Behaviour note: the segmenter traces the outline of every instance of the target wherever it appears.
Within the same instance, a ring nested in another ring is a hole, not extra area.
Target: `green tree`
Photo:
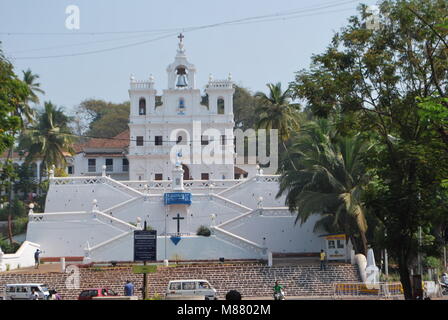
[[[261,103],[248,89],[241,87],[235,85],[235,91],[233,97],[233,106],[235,123],[235,127],[239,128],[243,131],[249,129],[255,129],[258,119],[258,115],[257,111],[260,107]]]
[[[41,159],[44,168],[49,169],[53,164],[57,167],[66,167],[66,153],[73,152],[71,145],[73,140],[71,133],[68,127],[70,118],[65,115],[63,110],[55,106],[50,102],[45,102],[44,109],[39,115],[36,125],[26,130],[26,133],[21,142],[21,148],[29,151],[26,159],[28,164],[37,159]]]
[[[81,117],[84,122],[86,127],[85,134],[90,137],[111,138],[128,129],[130,106],[129,102],[125,102],[120,104],[117,104],[100,100],[88,99],[90,100],[84,100],[78,107],[78,116]]]
[[[280,179],[280,188],[278,196],[286,192],[286,202],[291,211],[297,212],[296,222],[305,223],[311,215],[318,213],[321,217],[315,225],[315,230],[322,229],[328,232],[345,232],[351,239],[355,247],[355,251],[366,254],[367,250],[367,243],[366,234],[367,228],[365,208],[361,199],[364,187],[368,181],[368,176],[362,161],[362,157],[370,146],[367,140],[360,135],[342,137],[337,135],[329,120],[323,119],[313,120],[302,125],[301,134],[292,139],[291,155],[295,162],[294,167],[287,160]]]
[[[289,139],[292,131],[299,129],[299,114],[297,105],[290,103],[291,94],[289,89],[284,91],[281,89],[281,83],[274,84],[267,84],[269,91],[268,95],[262,92],[257,92],[255,95],[259,100],[261,104],[257,111],[259,114],[259,119],[257,124],[257,128],[262,128],[267,130],[272,129],[277,129],[279,133],[279,137],[286,151],[285,141]]]
[[[289,89],[283,91],[281,87],[281,83],[274,84],[267,84],[269,91],[268,95],[262,92],[257,92],[255,95],[259,102],[259,107],[255,110],[258,115],[258,120],[255,128],[269,130],[274,129],[278,130],[279,143],[281,147],[279,151],[279,156],[281,155],[285,156],[289,159],[292,166],[294,167],[294,162],[290,159],[290,155],[287,146],[287,142],[291,135],[299,130],[300,126],[300,119],[299,104],[291,104],[291,93]]]
[[[29,89],[25,83],[20,80],[14,72],[11,63],[5,58],[0,48],[0,154],[9,148],[11,151],[14,144],[14,138],[16,133],[20,128],[21,124],[21,120],[16,111],[25,104],[30,94]],[[4,189],[0,191],[5,193],[11,195],[12,182],[14,178],[14,169],[10,160],[10,152],[5,162],[1,164],[0,173],[2,183],[1,184]],[[10,243],[12,243],[11,202],[11,196],[8,199],[9,204],[8,229]]]
[[[325,53],[313,56],[310,70],[303,70],[297,73],[296,80],[292,85],[294,96],[306,100],[307,108],[317,115],[327,117],[333,114],[341,114],[337,126],[341,132],[368,132],[376,141],[365,162],[376,178],[366,197],[366,205],[384,226],[386,233],[385,244],[398,266],[406,300],[412,298],[410,269],[417,253],[418,243],[416,236],[419,227],[426,229],[435,228],[440,218],[441,206],[447,208],[442,196],[442,182],[448,175],[448,153],[439,128],[422,116],[419,103],[432,96],[445,97],[448,86],[448,68],[447,34],[436,35],[431,27],[445,23],[448,2],[440,0],[398,0],[380,2],[379,29],[367,29],[365,22],[369,14],[364,6],[360,6],[360,15],[351,17],[348,25],[335,35]]]

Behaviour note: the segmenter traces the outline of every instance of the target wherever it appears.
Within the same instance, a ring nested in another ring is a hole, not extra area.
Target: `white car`
[[[169,282],[166,292],[166,298],[176,298],[182,299],[182,297],[191,296],[204,296],[206,300],[217,300],[217,292],[210,284],[207,280],[174,280]]]
[[[26,283],[24,284],[6,284],[5,287],[4,300],[33,300],[32,293],[33,288],[38,295],[38,300],[47,300],[50,295],[48,288],[44,284],[30,283]]]

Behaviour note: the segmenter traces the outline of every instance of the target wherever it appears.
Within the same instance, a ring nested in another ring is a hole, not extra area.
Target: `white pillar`
[[[272,267],[273,263],[273,255],[271,251],[268,251],[268,266],[271,267]]]
[[[41,161],[37,161],[36,163],[37,175],[37,180],[40,181],[41,172],[39,171],[41,171],[40,167],[41,165]]]
[[[4,254],[1,248],[0,249],[0,272],[2,272],[6,270],[6,267],[3,261],[3,258]]]
[[[35,204],[31,203],[29,205],[29,215],[33,214],[34,212],[33,211],[34,205]]]
[[[65,272],[66,264],[65,257],[61,257],[60,260],[61,268],[61,272]]]

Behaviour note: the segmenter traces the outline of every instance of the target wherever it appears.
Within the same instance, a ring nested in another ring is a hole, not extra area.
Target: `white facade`
[[[131,87],[129,91],[131,102],[130,127],[130,142],[128,152],[130,181],[119,181],[109,176],[105,169],[100,175],[59,178],[50,177],[50,185],[46,201],[46,213],[31,213],[26,240],[40,244],[46,257],[75,256],[84,256],[86,261],[130,261],[133,256],[133,231],[141,229],[145,222],[158,233],[157,259],[181,260],[228,259],[267,259],[270,253],[318,253],[326,244],[313,229],[316,217],[312,217],[303,225],[295,224],[296,216],[285,207],[285,196],[277,198],[279,177],[274,175],[263,175],[262,171],[254,172],[247,166],[248,178],[235,180],[233,134],[233,83],[230,77],[225,80],[214,80],[211,76],[205,90],[208,95],[208,107],[201,104],[201,94],[195,83],[196,68],[187,61],[181,40],[174,62],[168,66],[168,88],[163,91],[162,105],[156,107],[156,92],[153,79],[141,82],[131,77]],[[204,158],[213,149],[215,155],[220,151],[228,157],[229,162],[218,164],[204,164]],[[191,197],[191,201],[186,204],[172,204],[163,200],[170,193]],[[197,229],[202,226],[208,227],[212,232],[211,237],[197,236]],[[214,136],[214,141],[207,144],[201,142],[207,135]],[[183,146],[181,151],[172,147]],[[202,129],[196,128],[198,120]]]
[[[209,107],[201,104],[201,92],[196,86],[195,76],[196,70],[195,66],[187,61],[182,41],[180,41],[174,62],[167,67],[168,82],[168,89],[163,90],[162,105],[156,107],[156,91],[154,87],[154,80],[151,76],[149,81],[136,81],[132,76],[129,90],[131,109],[129,126],[130,130],[130,143],[128,155],[130,169],[129,176],[130,180],[172,180],[171,172],[175,165],[177,152],[172,146],[181,147],[181,160],[184,166],[186,180],[234,179],[233,114],[233,83],[230,77],[226,80],[220,80],[216,81],[210,78],[205,90],[208,95]],[[221,162],[208,163],[202,154],[216,154],[211,151],[207,153],[214,146],[212,140],[216,144],[214,149],[222,153]],[[203,140],[210,142],[206,146]],[[226,162],[224,156],[228,157]]]
[[[192,205],[165,205],[163,199],[165,193],[178,191],[174,181],[151,182],[117,181],[108,177],[51,178],[45,213],[30,213],[30,221],[28,227],[27,240],[40,244],[46,257],[74,256],[85,256],[88,261],[106,261],[110,260],[127,261],[132,260],[133,249],[132,244],[132,231],[140,229],[144,221],[159,233],[157,260],[169,259],[192,260],[217,259],[221,257],[228,259],[266,259],[268,252],[281,253],[316,253],[325,248],[325,242],[313,229],[316,217],[312,217],[303,225],[295,224],[296,217],[284,205],[284,197],[276,198],[278,187],[278,176],[258,175],[249,179],[239,180],[211,180],[209,184],[202,181],[189,180],[182,181],[184,191],[192,194]],[[197,229],[202,225],[210,228],[214,234],[210,237],[196,236]],[[177,245],[171,241],[171,236],[180,236],[181,240]],[[178,234],[176,217],[183,217]]]

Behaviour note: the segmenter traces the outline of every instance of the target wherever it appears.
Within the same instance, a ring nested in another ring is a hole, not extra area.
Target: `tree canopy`
[[[365,22],[370,14],[364,5],[359,7],[360,14],[349,19],[348,25],[335,35],[325,52],[313,56],[310,69],[299,71],[291,85],[295,97],[304,100],[308,109],[318,116],[325,117],[339,115],[336,127],[342,134],[368,133],[376,142],[366,158],[366,167],[373,171],[373,177],[365,203],[385,227],[387,247],[398,263],[406,298],[411,298],[411,289],[409,267],[414,261],[418,247],[416,234],[420,227],[426,230],[439,230],[435,226],[446,218],[441,217],[441,208],[445,208],[443,182],[448,175],[448,154],[445,140],[446,130],[431,112],[431,106],[424,103],[436,100],[439,110],[436,114],[439,118],[448,107],[445,100],[448,87],[448,49],[446,45],[448,34],[445,29],[434,32],[434,27],[445,25],[448,2],[441,0],[411,0],[387,1],[379,3],[378,28],[368,28]]]

